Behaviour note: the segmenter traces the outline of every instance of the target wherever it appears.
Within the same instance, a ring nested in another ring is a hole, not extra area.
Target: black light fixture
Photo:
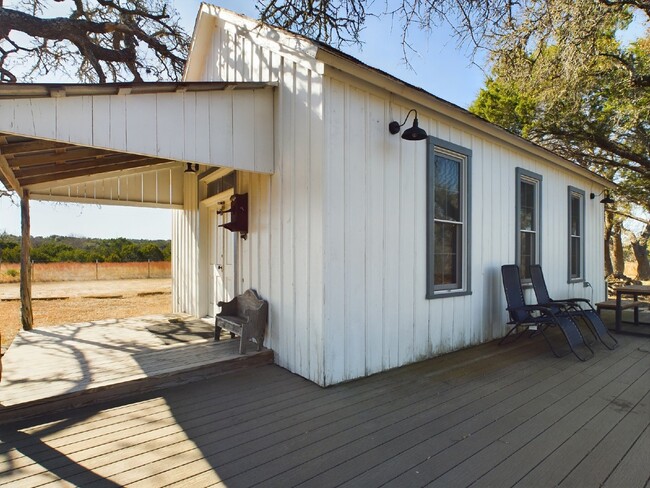
[[[199,168],[199,164],[197,163],[193,163],[187,162],[186,164],[186,168],[184,171],[184,173],[197,173]]]
[[[415,109],[411,109],[407,114],[406,118],[402,124],[396,121],[389,122],[389,132],[392,134],[397,134],[400,130],[403,125],[407,122],[408,118],[413,111],[415,113],[413,126],[405,130],[402,135],[402,139],[413,141],[417,141],[422,140],[427,138],[427,133],[423,129],[419,128],[418,123],[417,111]]]
[[[597,196],[594,192],[590,193],[590,199],[595,199],[596,197],[604,194],[604,199],[603,197],[600,201],[601,204],[611,204],[615,203],[615,200],[610,197],[609,190],[602,190]]]

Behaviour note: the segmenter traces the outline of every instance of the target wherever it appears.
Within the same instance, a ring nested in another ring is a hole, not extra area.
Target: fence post
[[[95,280],[98,280],[98,261],[96,258],[95,275]]]
[[[147,278],[150,279],[151,277],[151,259],[148,259],[148,269]]]

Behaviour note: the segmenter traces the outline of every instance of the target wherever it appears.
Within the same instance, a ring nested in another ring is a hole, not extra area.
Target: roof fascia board
[[[510,146],[584,177],[598,184],[608,188],[616,188],[614,183],[586,169],[563,158],[540,146],[507,131],[470,113],[466,110],[409,85],[394,78],[371,68],[352,61],[325,49],[320,48],[317,57],[323,61],[326,67],[325,75],[328,69],[335,69],[371,84],[401,98],[405,104],[416,103],[425,109],[433,111],[456,123],[460,124],[466,128],[500,140]]]

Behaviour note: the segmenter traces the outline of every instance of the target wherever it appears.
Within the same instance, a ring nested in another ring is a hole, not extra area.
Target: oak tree
[[[78,81],[89,82],[163,80],[178,80],[182,75],[190,39],[180,26],[177,12],[164,0],[0,0],[0,82],[9,82],[38,80],[53,73]]]

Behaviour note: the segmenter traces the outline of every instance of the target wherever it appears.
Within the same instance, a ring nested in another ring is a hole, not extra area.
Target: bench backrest
[[[237,311],[239,316],[244,316],[244,310],[253,309],[257,309],[266,302],[259,297],[255,291],[249,288],[247,291],[240,295],[236,296],[237,304]]]

